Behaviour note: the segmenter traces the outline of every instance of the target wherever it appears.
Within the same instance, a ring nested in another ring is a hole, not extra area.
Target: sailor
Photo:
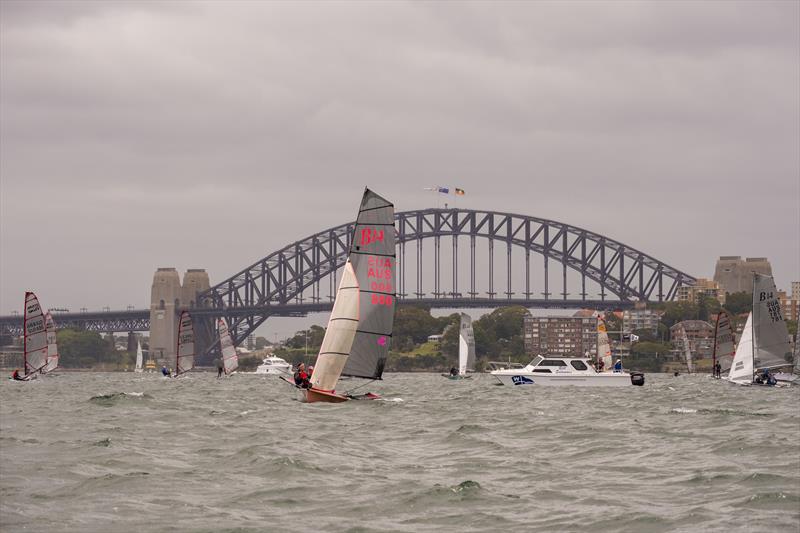
[[[716,362],[715,367],[715,377],[717,378],[721,378],[721,366],[720,362]]]
[[[307,369],[307,374],[310,380],[313,375],[314,366],[313,365],[309,365]]]
[[[161,371],[163,376],[165,377],[169,377],[170,375],[170,370],[169,372],[165,365],[162,365],[162,367]]]
[[[12,375],[12,378],[15,380],[23,380],[19,373],[19,369],[15,369]]]
[[[458,375],[458,371],[455,367],[451,367],[450,371],[450,375],[452,376],[456,376]]]
[[[218,378],[222,377],[224,369],[222,362],[219,359],[217,362],[217,368],[218,372],[217,377]]]
[[[599,372],[603,372],[604,370],[605,364],[602,358],[598,362],[597,367],[597,371]]]
[[[305,370],[305,366],[304,363],[300,363],[297,370],[294,375],[294,381],[296,386],[303,388],[309,388],[309,377]]]
[[[622,372],[622,364],[621,359],[618,358],[614,364],[613,370],[618,373],[621,372]]]

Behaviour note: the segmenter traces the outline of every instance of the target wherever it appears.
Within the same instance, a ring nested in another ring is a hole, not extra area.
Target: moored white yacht
[[[502,384],[514,386],[519,385],[536,385],[557,386],[562,385],[585,386],[615,386],[644,385],[644,374],[637,372],[613,371],[597,372],[592,365],[590,358],[578,358],[555,356],[545,356],[538,355],[526,367],[496,370],[491,372]]]
[[[283,376],[292,376],[293,374],[291,364],[279,357],[271,357],[273,356],[264,358],[262,364],[258,366],[255,372],[257,374],[263,374]]]

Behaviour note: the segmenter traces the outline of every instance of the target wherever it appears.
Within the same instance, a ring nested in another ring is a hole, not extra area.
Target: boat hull
[[[307,389],[302,389],[304,397],[304,401],[307,403],[323,402],[328,403],[341,403],[349,400],[348,397],[337,394],[334,392],[323,391],[311,388]]]
[[[615,373],[609,372],[589,374],[570,374],[564,375],[527,372],[496,371],[491,373],[504,385],[515,386],[526,385],[555,386],[613,387],[628,386],[632,385],[631,375],[627,373]]]

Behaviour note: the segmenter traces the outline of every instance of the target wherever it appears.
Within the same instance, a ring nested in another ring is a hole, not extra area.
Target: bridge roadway
[[[509,299],[505,298],[407,298],[399,300],[400,305],[419,305],[434,308],[489,308],[518,305],[530,308],[558,308],[577,309],[586,308],[606,310],[632,308],[634,301],[604,300]],[[67,328],[99,332],[115,332],[150,331],[150,309],[142,310],[118,310],[74,313],[54,313],[53,318],[58,329]],[[304,302],[288,304],[276,304],[260,306],[241,306],[229,309],[207,308],[194,308],[190,310],[191,314],[198,317],[215,317],[224,316],[228,318],[260,315],[286,317],[303,317],[310,313],[327,312],[332,309],[332,302]],[[0,335],[9,335],[18,336],[22,335],[23,319],[21,315],[0,315]]]

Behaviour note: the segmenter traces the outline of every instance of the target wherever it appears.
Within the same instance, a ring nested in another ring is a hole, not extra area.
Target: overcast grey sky
[[[605,234],[694,275],[711,277],[718,255],[768,256],[781,289],[800,278],[800,2],[379,2],[3,2],[0,19],[0,315],[22,307],[23,290],[35,289],[46,307],[146,307],[155,267],[207,268],[214,283],[285,244],[353,218],[363,187],[367,184],[405,210],[436,205],[422,189],[439,183],[467,190],[459,206],[512,212],[559,220]]]

